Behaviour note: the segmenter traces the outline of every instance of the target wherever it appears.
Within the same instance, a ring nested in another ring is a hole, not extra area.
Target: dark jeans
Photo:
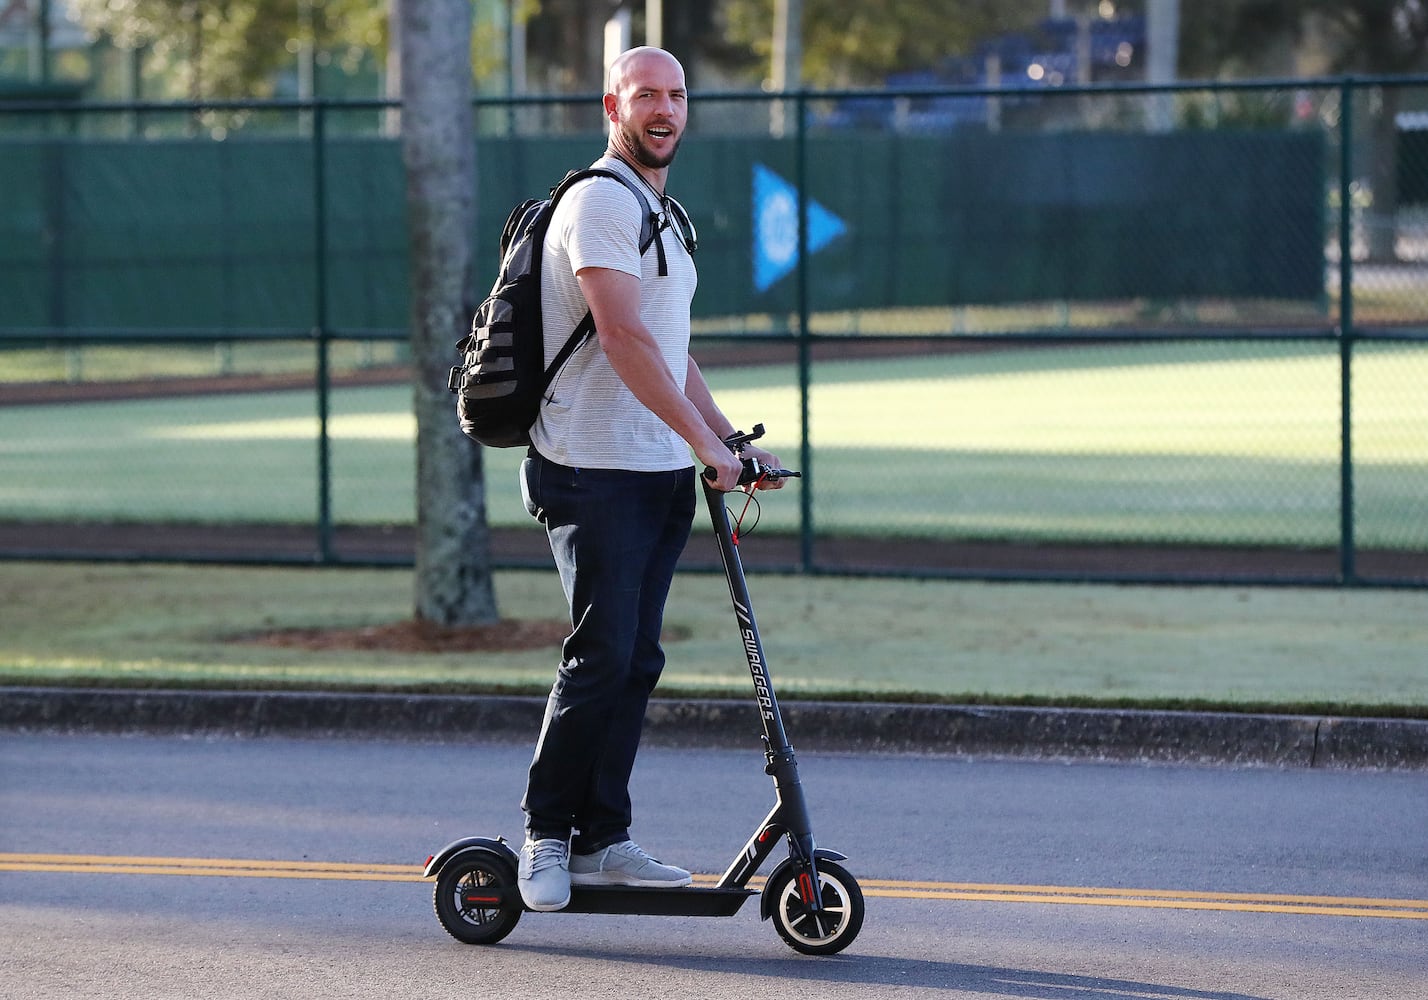
[[[545,525],[570,612],[572,627],[549,698],[522,805],[529,837],[565,839],[574,832],[573,853],[586,854],[629,838],[631,805],[628,788],[648,700],[666,661],[660,640],[665,603],[679,557],[688,539],[695,506],[694,469],[658,473],[573,469],[548,461],[532,450],[521,469],[523,495],[528,511]]]

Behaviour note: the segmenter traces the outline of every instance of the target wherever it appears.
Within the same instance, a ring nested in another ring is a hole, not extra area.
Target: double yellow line
[[[1247,893],[1232,893],[1028,885],[887,881],[871,880],[862,884],[865,895],[901,898],[1122,907],[1232,911],[1428,920],[1428,900]]]
[[[1428,900],[1245,893],[1233,893],[1029,885],[887,880],[860,880],[864,896],[905,899],[1204,910],[1420,920],[1428,920]],[[421,882],[423,866],[395,864],[24,853],[0,853],[0,871],[16,872],[161,875],[361,881]],[[716,875],[695,876],[697,885],[713,885]]]
[[[359,864],[324,862],[91,855],[0,853],[0,871],[37,872],[238,877],[345,880],[368,881],[421,881],[422,866],[415,865],[377,864]]]

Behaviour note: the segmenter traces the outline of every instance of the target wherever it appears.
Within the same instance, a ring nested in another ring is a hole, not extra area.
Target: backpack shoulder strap
[[[658,242],[657,214],[649,210],[644,194],[622,174],[606,168],[592,167],[569,172],[551,192],[549,203],[552,210],[569,188],[579,181],[593,177],[606,177],[619,181],[635,198],[641,209],[641,225],[638,250],[641,257],[654,244],[658,243],[659,275],[667,275],[667,265],[662,242]],[[543,378],[542,395],[549,402],[549,387],[557,373],[594,332],[594,317],[588,310],[584,317],[554,357]]]
[[[637,186],[622,174],[610,169],[601,167],[592,167],[570,172],[552,191],[550,201],[552,208],[574,183],[592,177],[604,177],[616,180],[626,187],[635,198],[641,210],[641,223],[638,249],[641,256],[658,240],[658,214],[650,210],[644,194]],[[668,273],[663,244],[658,242],[659,274],[664,277]]]

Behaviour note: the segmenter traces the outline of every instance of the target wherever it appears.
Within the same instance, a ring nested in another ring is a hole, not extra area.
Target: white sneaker
[[[530,910],[544,912],[557,911],[566,907],[570,900],[569,848],[565,841],[555,839],[527,840],[519,853],[518,887],[523,901]]]
[[[581,886],[618,885],[644,887],[683,887],[691,884],[691,873],[678,867],[663,864],[652,858],[632,841],[627,840],[590,854],[572,856],[569,863],[570,884]]]

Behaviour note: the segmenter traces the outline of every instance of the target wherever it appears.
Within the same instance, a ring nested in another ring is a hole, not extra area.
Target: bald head
[[[664,49],[651,46],[640,46],[622,52],[610,65],[606,89],[607,93],[618,95],[622,86],[626,85],[630,76],[636,74],[639,68],[654,70],[658,67],[676,73],[682,83],[684,76],[683,67],[673,55]]]
[[[604,109],[611,124],[609,152],[652,172],[650,177],[658,190],[663,190],[663,175],[676,154],[687,122],[688,98],[683,68],[674,56],[662,49],[645,46],[628,50],[616,58],[610,66],[608,88],[603,99]]]

